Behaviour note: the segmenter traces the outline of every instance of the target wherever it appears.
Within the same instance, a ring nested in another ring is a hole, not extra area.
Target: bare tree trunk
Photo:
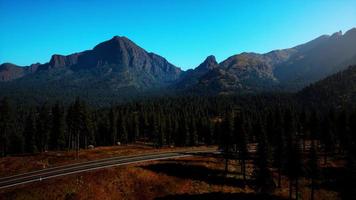
[[[225,161],[225,176],[227,176],[228,172],[228,164],[229,160],[226,156]]]
[[[299,189],[298,186],[298,176],[295,181],[296,181],[295,190],[296,188],[295,194],[296,192],[296,200],[298,200],[299,195],[298,194],[299,191],[297,190]]]
[[[311,181],[311,200],[314,200],[314,178],[312,178]]]
[[[282,187],[281,186],[281,167],[278,167],[278,188]]]
[[[291,200],[292,198],[293,186],[293,182],[292,181],[294,180],[289,180],[289,199]]]
[[[79,157],[79,134],[77,134],[77,138],[76,151],[76,158],[78,161]]]

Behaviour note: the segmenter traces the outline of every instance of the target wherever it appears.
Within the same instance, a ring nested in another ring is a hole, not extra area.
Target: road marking
[[[60,166],[53,167],[24,173],[5,177],[0,178],[0,183],[5,181],[3,180],[5,180],[17,177],[24,178],[30,175],[33,175],[42,172],[49,171],[46,173],[49,173],[54,170],[57,169],[65,168],[66,169],[78,167],[88,164],[88,165],[93,164],[112,161],[119,159],[129,159],[146,156],[163,155],[167,154],[186,153],[198,153],[211,152],[215,150],[215,148],[211,148],[210,150],[205,150],[197,151],[191,150],[193,151],[188,152],[185,150],[173,151],[161,152],[157,152],[145,154],[138,154],[134,155],[120,156],[116,157],[99,159],[97,160],[87,161],[76,163]]]
[[[119,158],[115,160],[114,159],[110,160],[105,160],[100,162],[90,163],[82,163],[81,165],[71,166],[66,166],[56,169],[48,170],[44,172],[40,173],[40,172],[29,174],[23,174],[22,176],[14,177],[11,179],[6,179],[0,180],[0,184],[3,184],[8,182],[12,182],[18,180],[44,175],[48,174],[57,173],[70,170],[81,170],[77,168],[81,168],[85,167],[87,168],[91,166],[95,167],[97,165],[106,165],[104,164],[110,165],[111,163],[124,162],[130,162],[130,160],[140,159],[144,161],[146,157],[150,157],[148,159],[152,158],[153,159],[152,157],[172,156],[179,155],[178,153],[170,153],[168,154],[159,154],[149,155],[137,156],[129,157],[122,159]]]
[[[24,173],[0,178],[0,182],[7,179],[21,176],[21,178],[24,176],[30,175],[42,172],[49,171],[57,169],[65,168],[69,169],[68,168],[78,167],[81,166],[85,164],[92,164],[104,162],[107,162],[119,159],[127,159],[146,156],[162,155],[176,153],[186,153],[182,151],[177,151],[175,152],[165,152],[159,153],[141,154],[125,156],[121,156],[109,158],[100,159],[96,160],[80,162],[66,165],[53,167]]]
[[[3,189],[15,186],[33,182],[41,181],[47,179],[49,179],[62,176],[74,174],[84,172],[91,171],[99,169],[107,168],[117,166],[126,165],[143,162],[161,160],[166,159],[177,158],[193,156],[194,155],[177,155],[175,156],[165,157],[161,158],[157,158],[145,160],[132,161],[124,163],[119,163],[102,166],[86,169],[70,172],[59,174],[49,176],[45,177],[41,177],[38,179],[34,179],[26,181],[19,183],[9,184],[11,185],[0,186],[0,189]],[[55,170],[54,172],[56,172]]]

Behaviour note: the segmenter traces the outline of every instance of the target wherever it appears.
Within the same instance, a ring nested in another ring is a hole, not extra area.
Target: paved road
[[[73,174],[105,168],[122,165],[125,165],[134,163],[150,161],[166,159],[185,157],[194,155],[198,153],[203,153],[216,152],[215,148],[203,151],[189,151],[167,152],[161,153],[147,154],[132,156],[126,156],[114,157],[106,159],[97,160],[86,162],[68,165],[50,168],[17,175],[0,178],[0,189],[7,188],[23,184],[30,183],[67,175]]]

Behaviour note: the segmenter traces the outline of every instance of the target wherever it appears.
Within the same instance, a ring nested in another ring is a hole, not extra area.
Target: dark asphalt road
[[[89,171],[121,165],[125,165],[134,163],[150,161],[158,160],[175,158],[191,156],[197,153],[203,153],[214,152],[217,150],[210,149],[212,150],[200,151],[189,151],[169,152],[149,154],[130,156],[126,156],[114,157],[106,159],[96,160],[87,162],[79,163],[57,167],[50,168],[12,176],[0,178],[0,189],[2,189],[24,184],[40,181],[57,177]]]

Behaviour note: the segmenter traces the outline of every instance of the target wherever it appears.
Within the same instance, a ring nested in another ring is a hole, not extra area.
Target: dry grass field
[[[9,199],[22,200],[41,199],[45,200],[52,199],[116,199],[120,200],[131,199],[224,199],[287,199],[289,192],[287,179],[284,177],[282,181],[282,188],[277,189],[273,194],[262,196],[256,195],[249,180],[244,185],[239,172],[239,166],[237,162],[231,161],[229,167],[229,173],[225,178],[224,171],[224,160],[218,157],[204,156],[196,156],[182,158],[148,162],[104,169],[67,176],[7,189],[0,191],[0,199],[5,200]],[[337,192],[331,187],[325,186],[321,186],[316,192],[316,199],[340,199]],[[101,149],[93,150],[89,153],[84,151],[81,154],[81,160],[87,160],[109,156],[110,153],[105,153],[105,148]],[[301,199],[309,199],[309,181],[305,179],[300,179],[300,193]],[[52,165],[66,163],[67,156],[59,158],[48,157],[44,163]],[[157,151],[144,148],[133,147],[127,152],[118,150],[122,147],[118,147],[117,152],[118,156],[120,153],[139,153],[151,151]],[[325,168],[337,169],[343,163],[337,160],[330,160],[328,165]],[[250,178],[253,171],[253,164],[249,162],[247,171]],[[31,158],[25,158],[24,162],[31,160]],[[15,158],[6,158],[10,160],[13,159],[17,163]],[[114,152],[115,147],[109,151]],[[34,160],[29,163],[39,162]]]
[[[99,147],[92,149],[81,150],[79,154],[79,159],[75,159],[76,155],[75,151],[65,151],[47,152],[35,154],[27,155],[11,156],[0,158],[0,177],[3,177],[27,172],[46,168],[59,166],[69,164],[113,157],[120,156],[137,155],[147,153],[167,152],[172,151],[197,150],[202,149],[206,149],[206,146],[200,147],[176,147],[172,148],[168,147],[160,148],[155,148],[147,145],[135,144],[130,145],[117,146],[105,147]]]

